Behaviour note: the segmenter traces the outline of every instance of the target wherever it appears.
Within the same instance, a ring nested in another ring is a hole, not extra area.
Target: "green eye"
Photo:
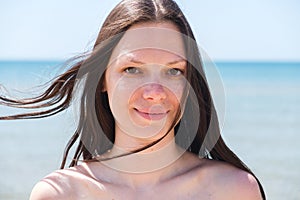
[[[124,71],[129,74],[137,74],[141,72],[137,69],[139,68],[133,67],[129,67],[124,70]]]
[[[174,76],[178,76],[183,74],[183,73],[180,69],[174,68],[172,68],[168,70],[168,74]]]

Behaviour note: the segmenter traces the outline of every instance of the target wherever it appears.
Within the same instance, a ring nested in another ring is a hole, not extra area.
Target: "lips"
[[[152,111],[144,110],[140,110],[136,108],[133,109],[142,117],[148,120],[159,120],[163,119],[167,115],[169,111],[158,111],[150,110]]]

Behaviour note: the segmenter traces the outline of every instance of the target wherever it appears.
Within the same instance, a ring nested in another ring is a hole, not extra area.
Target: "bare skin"
[[[202,159],[191,153],[179,148],[174,142],[174,129],[157,144],[141,152],[108,161],[96,162],[84,162],[78,166],[54,172],[43,179],[34,187],[30,199],[34,200],[61,199],[103,199],[111,200],[126,199],[130,200],[139,199],[160,199],[231,200],[237,199],[250,200],[261,200],[257,182],[253,176],[224,162]],[[107,91],[110,104],[116,122],[114,147],[102,157],[110,157],[142,147],[162,137],[171,125],[174,120],[176,112],[180,107],[179,101],[182,97],[185,83],[184,73],[186,69],[186,63],[183,57],[184,53],[183,43],[178,35],[172,35],[168,34],[161,38],[161,29],[180,31],[171,21],[162,23],[147,23],[134,25],[129,29],[159,28],[160,34],[150,34],[159,37],[151,39],[164,47],[177,42],[173,52],[178,52],[181,56],[162,50],[143,48],[135,49],[139,43],[138,37],[125,33],[120,44],[133,44],[135,51],[130,51],[131,46],[121,45],[116,47],[113,53],[111,63],[106,72],[104,91]]]
[[[90,199],[88,200],[99,199],[116,200],[125,198],[130,200],[137,199],[181,199],[230,200],[236,199],[251,200],[257,200],[261,199],[258,185],[253,176],[243,171],[222,162],[205,159],[200,159],[196,156],[190,153],[185,153],[182,157],[170,166],[154,172],[143,174],[122,173],[112,169],[98,162],[83,163],[83,164],[69,169],[59,170],[47,176],[36,185],[33,190],[30,198],[31,200],[64,199]],[[133,180],[144,180],[142,185],[136,185],[132,184]],[[153,185],[154,180],[159,180]]]

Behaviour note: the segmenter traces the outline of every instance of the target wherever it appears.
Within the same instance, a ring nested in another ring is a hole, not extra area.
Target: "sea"
[[[208,82],[217,78],[215,82],[222,91],[220,99],[215,101],[216,106],[221,118],[220,122],[222,135],[227,144],[249,167],[261,181],[268,199],[273,200],[300,200],[300,85],[300,62],[225,62],[214,62],[215,70],[208,78]],[[65,146],[75,129],[76,123],[74,109],[70,109],[54,116],[41,119],[0,121],[0,200],[15,200],[28,199],[33,186],[41,179],[48,174],[59,168]],[[65,70],[61,61],[0,61],[0,95],[8,97],[27,98],[38,94],[49,85],[50,81]],[[11,108],[0,104],[0,116],[22,113],[32,111],[27,109]],[[209,86],[214,92],[214,84]]]

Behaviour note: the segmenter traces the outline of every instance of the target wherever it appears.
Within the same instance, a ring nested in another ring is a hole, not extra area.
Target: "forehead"
[[[110,59],[110,63],[122,56],[126,55],[135,54],[138,52],[152,52],[149,50],[156,50],[156,52],[167,52],[171,55],[183,58],[184,59],[186,58],[184,45],[183,38],[184,37],[179,31],[175,24],[168,22],[162,23],[148,23],[138,24],[133,26],[127,30],[113,51]]]
[[[133,63],[141,65],[154,64],[164,65],[168,66],[177,65],[185,65],[187,61],[183,58],[177,55],[170,53],[166,51],[154,49],[141,49],[143,50],[139,50],[117,57],[119,58],[114,61],[116,62],[110,62],[113,64],[120,64]]]

